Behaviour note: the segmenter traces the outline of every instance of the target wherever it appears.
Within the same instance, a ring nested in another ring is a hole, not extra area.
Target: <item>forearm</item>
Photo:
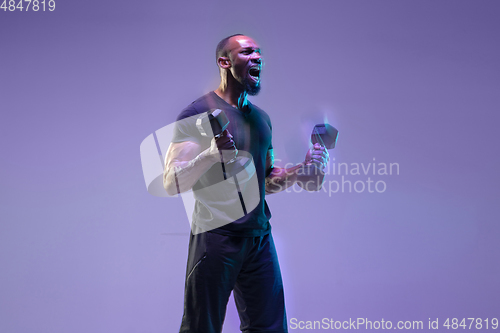
[[[319,191],[322,187],[324,180],[325,176],[324,171],[312,164],[308,164],[310,165],[305,165],[303,169],[298,172],[297,181],[297,185],[307,191]]]
[[[200,177],[213,166],[215,162],[207,148],[199,154],[193,159],[189,161],[173,161],[167,165],[164,171],[163,180],[164,188],[170,196],[190,190]]]
[[[296,183],[300,187],[308,191],[316,191],[320,190],[324,181],[324,173],[320,171],[320,169],[315,168],[309,169],[313,171],[309,173],[303,169],[306,168],[311,168],[311,165],[306,165],[304,162],[293,167],[285,169],[276,167],[272,169],[270,174],[267,178],[266,176],[265,187],[266,194],[271,194],[280,192],[292,186]]]
[[[265,190],[266,194],[271,194],[280,192],[284,190],[289,187],[293,186],[297,181],[298,177],[298,173],[303,164],[303,163],[297,165],[290,168],[284,168],[274,167],[269,175],[265,180]]]

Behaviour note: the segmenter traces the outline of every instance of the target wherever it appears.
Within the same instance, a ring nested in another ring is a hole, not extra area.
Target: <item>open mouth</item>
[[[251,67],[248,72],[249,74],[254,80],[259,81],[260,79],[260,73],[261,71],[260,67]]]

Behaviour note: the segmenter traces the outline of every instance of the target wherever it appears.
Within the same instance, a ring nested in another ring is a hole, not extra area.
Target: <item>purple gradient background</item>
[[[176,332],[181,322],[188,225],[181,198],[157,198],[146,193],[138,147],[148,134],[174,121],[178,112],[195,98],[217,87],[217,71],[214,61],[214,46],[224,36],[238,32],[251,35],[262,45],[265,63],[262,93],[251,99],[269,113],[273,122],[275,155],[285,162],[301,162],[307,148],[307,137],[314,123],[321,122],[325,113],[340,132],[337,148],[330,153],[336,162],[395,162],[400,164],[400,176],[378,177],[388,183],[383,194],[353,193],[283,193],[268,197],[285,286],[288,317],[303,320],[366,318],[373,320],[422,320],[427,331],[428,318],[500,317],[500,207],[500,167],[498,130],[500,97],[500,1],[178,1],[86,1],[57,1],[56,12],[0,12],[0,82],[2,174],[0,241],[0,332],[11,333],[131,333]],[[224,332],[238,332],[239,321],[233,304],[229,306]]]

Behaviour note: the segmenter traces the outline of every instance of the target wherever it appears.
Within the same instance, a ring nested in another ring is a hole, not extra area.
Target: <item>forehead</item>
[[[228,50],[231,51],[241,49],[249,48],[256,49],[260,49],[260,46],[251,38],[247,36],[236,36],[231,38],[228,44]]]

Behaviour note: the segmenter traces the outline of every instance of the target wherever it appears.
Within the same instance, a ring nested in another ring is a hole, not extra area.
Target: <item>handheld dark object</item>
[[[317,124],[313,129],[311,136],[311,141],[313,145],[318,143],[328,149],[332,149],[335,148],[336,143],[338,136],[338,130],[332,126],[328,124]]]
[[[335,148],[336,143],[338,136],[338,130],[332,126],[328,124],[317,124],[313,129],[311,136],[311,141],[313,145],[318,143],[327,149],[331,149]],[[316,164],[312,164],[304,167],[304,174],[308,176],[317,175],[322,175],[325,173],[321,170],[320,170]]]
[[[196,125],[201,134],[202,135],[207,137],[210,136],[219,137],[229,125],[229,121],[227,117],[223,111],[219,109],[211,110],[196,120]]]
[[[222,134],[227,128],[230,122],[225,113],[220,109],[216,109],[207,112],[199,117],[196,121],[196,125],[201,135],[207,137],[212,137],[219,138]],[[228,162],[228,164],[235,162],[235,158]],[[221,153],[221,161],[222,159],[222,151]],[[224,164],[223,167],[224,170]]]
[[[208,112],[197,119],[196,124],[197,127],[202,136],[208,137],[212,136],[216,138],[220,137],[229,125],[229,120],[224,112],[220,109],[216,109]],[[240,187],[236,176],[231,176],[235,184],[240,200],[244,214],[246,215],[247,213]],[[229,161],[225,164],[223,161],[222,152],[220,152],[221,156],[221,163],[224,180],[230,177],[227,173],[226,167],[233,164],[237,160],[236,157]]]

